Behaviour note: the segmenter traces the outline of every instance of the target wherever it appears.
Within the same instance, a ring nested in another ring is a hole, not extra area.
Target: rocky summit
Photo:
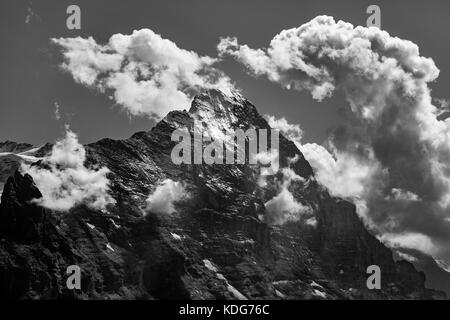
[[[15,171],[19,166],[13,165],[1,172],[9,176],[4,184],[0,207],[0,298],[59,299],[339,299],[424,299],[445,298],[445,294],[425,287],[425,275],[407,261],[394,261],[392,252],[367,231],[352,203],[332,196],[315,180],[312,168],[293,142],[280,134],[279,149],[280,169],[276,175],[265,177],[262,184],[258,165],[241,164],[229,165],[187,164],[175,165],[171,160],[171,151],[177,142],[170,139],[175,129],[185,126],[193,131],[194,119],[208,129],[221,131],[255,128],[271,130],[266,121],[249,101],[236,93],[228,94],[213,90],[194,97],[190,111],[172,111],[148,132],[139,132],[124,140],[104,139],[86,146],[86,167],[108,167],[111,193],[116,203],[101,212],[81,204],[64,213],[40,207],[34,200],[43,196],[31,176]],[[174,203],[174,211],[165,214],[149,209],[147,200],[161,182],[167,179],[181,183],[185,187],[187,196]],[[295,202],[308,209],[298,216],[283,218],[283,212],[268,210],[267,203],[277,195],[286,178],[286,171],[296,179],[289,179],[288,189]],[[81,290],[69,290],[66,285],[66,270],[69,265],[78,265],[81,270]],[[368,276],[366,270],[369,265],[378,265],[381,271],[381,289],[369,290],[366,284]],[[18,149],[10,143],[1,147],[3,154],[20,161],[32,147],[23,145]],[[48,146],[41,151],[33,165],[42,166],[38,157],[44,157],[52,148]]]

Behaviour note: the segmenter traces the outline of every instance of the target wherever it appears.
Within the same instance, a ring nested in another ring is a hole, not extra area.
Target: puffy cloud
[[[181,182],[174,181],[170,179],[165,179],[158,185],[152,194],[148,197],[146,201],[147,203],[146,212],[151,212],[159,214],[171,214],[176,211],[174,205],[176,202],[184,199],[188,197],[188,193],[185,188]]]
[[[332,152],[328,151],[325,147],[314,143],[307,143],[300,146],[300,150],[313,168],[315,172],[316,179],[323,185],[327,187],[330,193],[334,196],[346,198],[356,198],[364,196],[365,186],[371,178],[373,173],[377,170],[377,166],[371,161],[364,162],[355,157],[351,153],[341,152],[331,147]]]
[[[42,160],[41,166],[22,164],[22,170],[32,176],[43,197],[34,201],[40,205],[47,208],[60,211],[66,211],[79,204],[84,204],[93,209],[101,210],[105,210],[107,205],[115,203],[115,201],[109,194],[109,181],[106,175],[110,171],[105,167],[94,169],[90,169],[84,166],[86,158],[86,152],[84,148],[78,141],[77,135],[67,128],[65,138],[56,142],[50,155]]]
[[[179,48],[174,42],[163,38],[149,29],[136,30],[130,35],[114,34],[105,45],[98,44],[92,37],[85,39],[80,37],[52,39],[53,42],[62,48],[64,60],[61,67],[71,74],[76,82],[92,87],[108,94],[131,115],[147,115],[158,120],[165,116],[168,111],[187,108],[192,95],[203,89],[220,89],[229,91],[232,86],[229,78],[213,66],[217,60],[207,56],[201,56],[194,52]]]
[[[329,191],[332,195],[346,198],[358,198],[362,196],[364,191],[364,186],[368,178],[374,170],[374,165],[373,161],[365,163],[346,153],[341,153],[329,143],[329,148],[331,152],[325,147],[315,143],[302,143],[302,137],[303,131],[298,124],[291,124],[284,118],[277,119],[276,117],[266,114],[266,118],[270,126],[279,130],[289,139],[293,141],[313,168],[315,172],[315,177],[322,185],[327,187]]]
[[[298,124],[294,124],[288,123],[288,122],[284,117],[280,118],[277,119],[275,116],[271,115],[265,115],[265,118],[271,128],[278,130],[283,133],[286,137],[288,137],[299,146],[301,142],[303,135],[303,131],[299,125]]]
[[[379,237],[381,241],[394,248],[401,248],[412,249],[420,251],[429,253],[429,254],[433,255],[437,253],[436,249],[430,238],[425,235],[417,233],[400,233],[396,234],[386,233]]]
[[[268,48],[255,49],[239,44],[236,38],[223,38],[218,46],[220,56],[231,56],[244,65],[255,76],[264,77],[285,87],[296,90],[308,90],[314,99],[319,100],[329,97],[337,90],[343,92],[348,103],[348,108],[345,116],[346,124],[330,134],[328,150],[316,145],[310,144],[300,147],[315,169],[318,177],[333,193],[343,196],[353,196],[366,222],[371,224],[381,235],[388,234],[391,243],[406,247],[415,247],[424,252],[434,254],[449,261],[450,255],[447,249],[450,238],[450,225],[448,221],[450,214],[450,118],[442,116],[442,111],[446,109],[446,104],[433,102],[428,84],[439,76],[439,71],[432,59],[421,56],[417,44],[395,37],[377,28],[356,27],[343,21],[336,22],[332,17],[320,16],[299,27],[282,31],[273,38]]]
[[[274,198],[265,203],[265,206],[268,214],[269,222],[276,225],[280,225],[285,223],[289,221],[299,221],[302,214],[311,212],[311,208],[300,203],[296,201],[296,200],[290,191],[286,188],[282,188],[281,192],[277,194]]]
[[[294,181],[301,184],[305,182],[304,178],[298,175],[290,168],[283,168],[281,170],[283,178],[280,184],[279,193],[265,203],[266,213],[266,221],[270,224],[281,225],[289,221],[299,221],[302,219],[307,221],[307,224],[315,226],[315,219],[311,219],[312,210],[309,205],[305,205],[298,201],[297,200],[289,189]]]

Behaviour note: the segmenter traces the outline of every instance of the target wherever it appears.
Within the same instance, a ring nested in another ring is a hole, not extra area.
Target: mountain
[[[405,258],[411,262],[415,266],[417,270],[422,271],[426,274],[426,278],[425,287],[432,288],[446,292],[447,296],[450,295],[450,268],[441,261],[437,260],[432,257],[420,252],[420,251],[409,249],[401,249],[401,251],[397,252],[394,257],[398,259]]]
[[[106,166],[110,170],[111,194],[117,202],[105,212],[94,210],[84,205],[77,206],[67,212],[58,212],[42,208],[30,200],[42,197],[32,177],[16,171],[5,183],[0,205],[0,298],[151,299],[434,299],[446,297],[442,292],[425,288],[425,275],[405,260],[394,261],[392,252],[367,231],[351,203],[331,196],[315,179],[313,170],[292,141],[280,136],[280,166],[298,178],[290,180],[288,188],[296,203],[311,209],[295,220],[280,220],[281,212],[269,212],[266,204],[280,192],[280,183],[286,178],[281,171],[260,183],[259,166],[245,164],[227,165],[187,164],[175,165],[171,159],[171,151],[176,143],[171,141],[172,131],[185,125],[192,133],[195,121],[213,132],[248,128],[271,129],[250,101],[237,94],[225,94],[220,91],[212,90],[194,97],[190,111],[172,111],[148,132],[139,132],[124,140],[105,139],[85,146],[87,156],[86,167]],[[164,214],[149,209],[146,200],[166,178],[182,183],[188,195],[174,204],[176,211]],[[65,283],[67,266],[75,264],[82,269],[82,290],[68,290]],[[368,290],[366,268],[377,264],[381,270],[381,290]]]
[[[21,162],[31,163],[37,161],[47,154],[51,151],[52,145],[48,144],[38,147],[34,147],[33,145],[26,143],[20,143],[9,141],[0,142],[0,194],[2,191],[5,183],[8,177],[12,175],[19,167]]]

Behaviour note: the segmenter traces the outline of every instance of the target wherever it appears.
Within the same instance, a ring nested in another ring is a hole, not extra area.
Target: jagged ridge
[[[194,118],[202,120],[207,125],[222,128],[270,128],[249,101],[237,94],[226,95],[219,91],[210,91],[194,98],[190,111],[173,111],[148,132],[140,132],[125,140],[105,139],[87,146],[87,165],[108,166],[110,173],[112,194],[118,203],[107,213],[97,212],[80,205],[66,214],[44,210],[29,202],[30,196],[39,197],[30,177],[17,174],[7,182],[0,207],[0,226],[16,225],[18,229],[4,228],[1,234],[0,261],[1,297],[59,298],[64,297],[87,298],[227,299],[248,298],[284,299],[405,298],[439,298],[442,294],[424,287],[424,273],[418,272],[406,261],[394,262],[391,252],[364,228],[351,203],[331,197],[315,180],[312,168],[293,143],[284,137],[280,137],[280,166],[287,167],[289,158],[300,157],[291,169],[308,181],[306,185],[292,183],[291,189],[297,201],[311,205],[317,224],[316,228],[301,222],[290,222],[280,226],[271,225],[262,218],[266,215],[264,203],[277,193],[276,177],[270,178],[264,188],[257,185],[258,172],[254,167],[246,165],[174,165],[170,158],[170,152],[175,143],[169,138],[174,129],[186,125],[192,127]],[[177,205],[177,214],[162,216],[151,212],[144,217],[142,213],[146,198],[164,177],[185,182],[192,198]],[[81,292],[68,291],[63,284],[65,265],[77,263],[83,271],[83,283]],[[366,267],[372,264],[380,265],[382,272],[382,290],[369,291],[366,287]],[[10,217],[27,216],[29,212],[40,218],[29,221],[12,222]],[[31,232],[19,232],[23,227]],[[28,259],[23,259],[24,250]]]

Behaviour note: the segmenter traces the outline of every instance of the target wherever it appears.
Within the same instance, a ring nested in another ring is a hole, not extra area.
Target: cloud
[[[188,197],[188,193],[185,189],[184,185],[180,182],[174,181],[170,179],[165,179],[159,184],[151,195],[146,200],[147,204],[146,211],[155,213],[160,214],[171,214],[176,211],[174,205],[175,203]]]
[[[422,252],[426,252],[432,255],[437,254],[436,248],[432,242],[430,238],[425,235],[417,233],[405,233],[393,234],[387,233],[382,235],[379,239],[391,247],[396,248],[401,248],[412,249],[417,250]]]
[[[233,87],[229,78],[213,66],[218,60],[207,56],[201,56],[194,52],[179,48],[174,42],[163,38],[149,29],[135,30],[131,35],[116,34],[110,37],[109,42],[104,45],[99,44],[91,37],[85,39],[80,37],[52,39],[62,50],[64,61],[61,66],[66,71],[71,74],[76,82],[96,89],[109,95],[116,103],[120,105],[131,115],[147,115],[157,120],[161,119],[170,111],[188,108],[192,95],[206,89],[220,89],[228,91]]]
[[[296,200],[290,189],[291,185],[295,182],[300,183],[302,186],[305,181],[304,178],[298,175],[290,168],[283,168],[281,171],[283,176],[280,185],[280,190],[278,194],[265,203],[266,213],[266,220],[269,224],[280,225],[290,221],[299,221],[303,218],[307,219],[307,224],[315,226],[316,222],[315,219],[311,219],[312,209],[309,205],[305,205]]]
[[[299,125],[297,124],[291,124],[283,117],[278,119],[274,116],[265,114],[265,118],[271,128],[276,129],[283,133],[286,137],[289,137],[292,141],[296,143],[297,146],[300,145],[303,135],[303,131]]]
[[[305,158],[313,168],[315,173],[316,179],[323,185],[327,187],[331,195],[346,198],[364,197],[365,186],[378,167],[369,161],[360,161],[350,153],[342,152],[342,153],[335,149],[331,152],[324,147],[314,143],[307,143],[300,146],[300,150],[303,154]]]
[[[22,170],[32,176],[43,197],[35,200],[36,203],[47,208],[60,211],[67,211],[77,205],[84,204],[93,209],[100,210],[105,210],[107,205],[115,203],[115,201],[109,194],[109,181],[106,175],[110,171],[105,167],[94,169],[90,169],[84,166],[86,158],[86,152],[84,148],[78,141],[76,134],[66,128],[66,135],[63,139],[56,142],[49,156],[45,158],[40,166],[35,166],[22,163]]]
[[[362,197],[365,183],[373,170],[374,166],[372,162],[365,164],[356,160],[351,154],[341,153],[330,144],[328,148],[332,150],[332,153],[325,147],[315,143],[302,143],[302,139],[303,131],[298,124],[291,124],[284,118],[277,119],[276,117],[269,115],[265,115],[270,126],[279,130],[289,139],[293,141],[313,168],[317,181],[328,188],[329,192],[334,196],[349,198]]]
[[[337,195],[354,197],[359,209],[365,208],[363,218],[382,235],[388,234],[393,243],[407,247],[415,246],[422,251],[450,261],[450,254],[447,248],[450,241],[450,225],[448,221],[450,214],[450,118],[440,117],[447,104],[433,102],[428,84],[438,78],[439,70],[432,59],[420,55],[418,46],[410,41],[394,37],[377,28],[356,27],[343,21],[336,22],[332,17],[320,16],[299,27],[282,31],[273,38],[267,48],[254,49],[239,43],[236,38],[223,38],[218,46],[220,57],[231,56],[246,67],[252,75],[266,78],[288,89],[309,91],[314,99],[319,101],[332,96],[335,91],[343,92],[348,105],[345,115],[346,124],[331,133],[326,144],[327,148],[312,144],[302,145],[302,151],[315,169],[318,179]],[[419,245],[423,239],[427,239],[426,244]]]
[[[289,221],[299,221],[302,214],[310,212],[310,207],[302,205],[301,203],[297,202],[291,192],[286,188],[282,188],[281,192],[277,194],[274,198],[265,203],[265,205],[268,215],[269,223],[277,225],[283,224]]]

